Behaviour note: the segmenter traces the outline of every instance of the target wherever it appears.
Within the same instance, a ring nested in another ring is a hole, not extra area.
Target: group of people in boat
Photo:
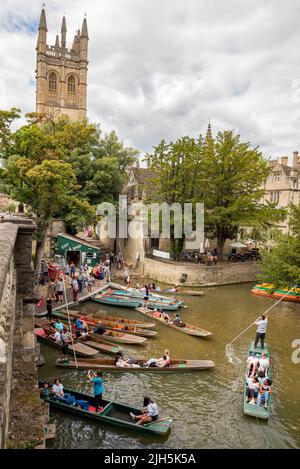
[[[89,412],[102,413],[105,407],[105,403],[102,398],[104,390],[103,376],[101,370],[96,372],[89,370],[87,375],[89,380],[93,386],[94,396],[92,402],[91,400],[79,399],[71,394],[64,391],[63,385],[60,379],[56,378],[52,387],[48,381],[44,382],[40,391],[40,395],[42,399],[53,399],[63,403],[64,404],[76,407]],[[142,409],[138,415],[136,415],[131,412],[129,414],[132,420],[138,425],[154,422],[158,419],[158,413],[159,413],[157,404],[149,397],[145,395]]]
[[[185,327],[185,324],[180,317],[178,313],[175,314],[173,318],[171,318],[169,314],[166,312],[162,310],[154,310],[152,314],[153,317],[156,318],[164,320],[166,323],[176,325],[174,326],[181,327]]]
[[[249,356],[247,360],[247,369],[245,378],[246,380],[246,390],[247,402],[250,404],[261,406],[261,405],[267,408],[271,392],[272,392],[272,381],[269,377],[270,360],[266,353],[257,354],[253,352]]]
[[[154,367],[158,367],[162,368],[165,367],[169,367],[171,363],[169,351],[165,349],[163,356],[157,359],[155,358],[151,358],[145,362],[137,359],[131,358],[124,359],[122,352],[118,352],[115,359],[115,366],[121,368],[137,368]]]

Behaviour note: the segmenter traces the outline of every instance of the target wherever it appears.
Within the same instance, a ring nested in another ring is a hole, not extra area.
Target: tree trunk
[[[218,237],[217,240],[217,244],[219,252],[219,260],[222,261],[223,259],[224,252],[224,248],[226,240],[222,237]]]

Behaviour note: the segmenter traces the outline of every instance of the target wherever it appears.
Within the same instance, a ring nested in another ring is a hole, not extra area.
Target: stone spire
[[[39,31],[42,30],[46,30],[47,32],[47,28],[46,17],[45,10],[46,9],[42,8],[40,19],[39,26]]]
[[[37,51],[40,53],[45,53],[46,51],[47,31],[47,27],[45,9],[43,8],[41,12],[41,14],[39,24],[39,32],[37,46]]]
[[[88,32],[87,23],[86,16],[83,21],[81,33],[81,36],[88,39]]]
[[[66,47],[66,36],[67,34],[66,19],[64,15],[62,20],[61,35],[61,45],[62,49],[65,49]]]
[[[55,48],[58,49],[60,48],[59,37],[58,33],[56,36],[56,39]]]

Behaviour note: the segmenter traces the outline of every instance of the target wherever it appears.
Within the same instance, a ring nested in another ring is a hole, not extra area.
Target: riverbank
[[[216,265],[207,266],[202,264],[183,262],[179,262],[149,258],[144,258],[143,275],[155,281],[173,285],[180,284],[182,278],[186,278],[183,285],[189,287],[198,287],[219,286],[252,282],[256,282],[256,277],[259,272],[259,267],[256,261],[249,261],[237,263],[227,263],[223,262]]]

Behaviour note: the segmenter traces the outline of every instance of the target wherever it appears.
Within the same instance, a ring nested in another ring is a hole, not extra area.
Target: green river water
[[[146,346],[127,346],[127,355],[143,355],[148,358],[161,356],[165,348],[169,348],[171,358],[212,359],[216,365],[214,370],[192,373],[142,374],[105,374],[106,397],[140,407],[145,393],[157,401],[161,413],[170,415],[174,418],[171,433],[165,438],[144,436],[51,410],[51,421],[57,424],[57,437],[48,443],[48,448],[147,448],[300,448],[300,365],[292,362],[292,341],[300,338],[300,304],[282,303],[274,308],[270,315],[266,341],[269,345],[272,359],[273,395],[269,422],[260,421],[243,415],[243,379],[249,341],[256,335],[254,326],[234,344],[235,355],[241,362],[229,363],[225,353],[225,344],[229,342],[271,305],[273,300],[250,295],[250,284],[205,289],[204,297],[183,297],[188,308],[179,310],[182,319],[213,332],[212,338],[204,339],[191,337],[161,325],[157,324],[158,337],[147,341]],[[39,370],[40,378],[52,380],[59,375],[65,386],[90,393],[92,390],[85,371],[76,372],[55,368],[55,360],[61,353],[42,344],[41,349],[47,363]],[[92,314],[101,308],[117,315],[144,321],[144,316],[134,310],[106,307],[89,301],[77,308]]]

